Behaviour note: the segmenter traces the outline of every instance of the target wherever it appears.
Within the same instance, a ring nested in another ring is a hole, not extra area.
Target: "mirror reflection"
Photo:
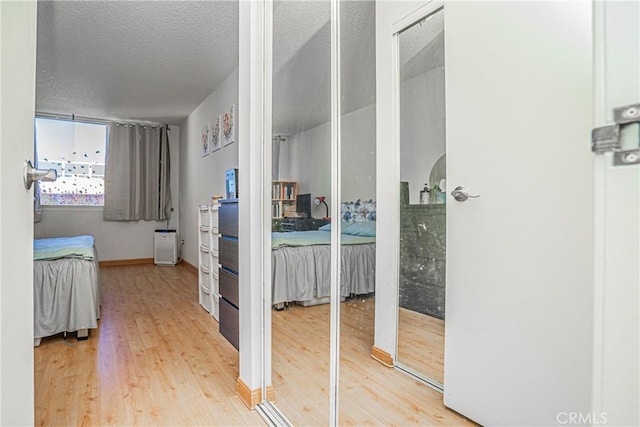
[[[400,122],[400,223],[399,292],[397,358],[398,364],[439,385],[444,384],[445,260],[446,234],[445,230],[446,202],[445,68],[444,47],[444,22],[442,8],[399,34]]]
[[[271,212],[272,216],[272,379],[277,407],[293,425],[329,425],[330,302],[331,292],[330,270],[331,256],[330,233],[323,229],[330,226],[328,208],[334,202],[331,197],[330,133],[330,2],[274,1],[273,6],[272,158]]]
[[[340,344],[338,421],[340,425],[374,425],[390,418],[385,405],[372,405],[379,397],[378,393],[388,380],[384,375],[388,369],[370,358],[371,349],[374,344],[376,220],[376,148],[375,45],[375,1],[342,1],[340,5],[340,24],[341,126],[341,229],[342,233],[340,253],[342,270],[340,281],[341,295],[345,299],[340,304]]]

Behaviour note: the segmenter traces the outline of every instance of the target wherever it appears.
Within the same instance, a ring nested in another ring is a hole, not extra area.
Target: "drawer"
[[[208,228],[210,227],[210,218],[209,207],[206,205],[202,205],[198,208],[200,209],[199,218],[200,223],[199,225],[203,227]]]
[[[217,296],[220,292],[219,287],[219,282],[218,271],[214,269],[211,273],[211,283],[212,293]]]
[[[221,299],[218,295],[214,294],[212,294],[212,304],[213,302],[211,314],[218,322],[219,320],[219,299]]]
[[[221,268],[219,271],[219,294],[232,304],[239,308],[238,283],[238,275],[235,274],[225,269]]]
[[[239,270],[238,255],[238,240],[236,239],[228,238],[223,236],[219,240],[219,249],[218,253],[220,265],[236,272],[240,271]]]
[[[202,230],[202,228],[199,232],[200,236],[200,242],[201,246],[204,246],[208,248],[210,247],[210,234],[208,230]]]
[[[213,306],[213,300],[212,295],[206,292],[202,289],[198,290],[200,291],[199,300],[201,305],[207,312],[211,313]]]
[[[210,274],[208,269],[204,268],[201,265],[200,270],[199,276],[200,284],[200,289],[204,290],[208,295],[211,291],[211,279]]]
[[[210,238],[210,242],[209,247],[211,251],[217,253],[219,249],[219,235],[214,233],[211,233]]]
[[[219,225],[218,229],[220,234],[227,236],[238,237],[238,203],[224,203],[220,205],[219,212]]]
[[[207,249],[201,246],[200,248],[200,252],[199,261],[200,266],[205,268],[209,271],[213,270],[212,269],[210,262],[211,261],[209,253]]]
[[[212,206],[211,209],[210,214],[209,227],[216,232],[218,231],[219,225],[219,217],[218,212],[219,206]]]
[[[219,302],[219,332],[238,350],[239,338],[239,310],[223,297],[220,297]]]
[[[218,264],[218,258],[211,257],[211,266],[209,269],[209,273],[214,279],[218,280],[218,269],[220,268],[220,264]]]

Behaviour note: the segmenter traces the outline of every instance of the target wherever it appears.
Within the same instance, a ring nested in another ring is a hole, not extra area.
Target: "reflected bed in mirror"
[[[272,304],[277,309],[281,309],[292,302],[307,306],[330,302],[331,289],[330,278],[330,256],[331,222],[315,230],[272,233]],[[341,223],[341,287],[340,296],[342,301],[353,296],[370,294],[375,291],[375,234],[376,229],[375,216],[375,202],[370,200],[366,202],[358,201],[342,203],[342,218],[347,219]]]

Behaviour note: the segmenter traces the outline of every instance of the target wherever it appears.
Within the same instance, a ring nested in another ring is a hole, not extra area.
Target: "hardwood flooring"
[[[238,353],[218,332],[218,323],[197,304],[197,277],[187,267],[158,267],[149,265],[101,268],[102,312],[99,328],[91,331],[89,341],[64,340],[60,335],[44,339],[40,347],[35,348],[35,423],[42,426],[99,425],[233,425],[244,426],[265,424],[256,412],[248,410],[236,395],[235,389],[238,369]],[[344,301],[341,305],[340,425],[466,425],[471,423],[442,405],[442,395],[399,371],[385,367],[369,357],[373,340],[373,298]],[[282,312],[273,312],[273,382],[278,406],[294,425],[328,425],[329,356],[329,305],[302,307],[295,305]]]
[[[203,425],[265,425],[256,411],[249,411],[236,395],[235,389],[238,369],[238,353],[218,332],[217,322],[198,305],[197,277],[184,267],[158,267],[151,265],[101,268],[102,310],[99,328],[91,331],[88,341],[76,341],[73,336],[65,340],[60,335],[44,339],[35,350],[35,409],[36,425],[47,426],[96,425],[167,425],[180,426]]]
[[[418,372],[443,384],[444,380],[444,321],[427,315],[402,308],[400,308],[399,313],[398,342],[397,357],[400,362]]]
[[[475,425],[458,414],[444,407],[441,394],[395,369],[386,367],[370,357],[374,331],[374,298],[370,296],[347,300],[341,304],[341,330],[339,386],[339,425],[387,426],[392,425],[444,425],[448,426]],[[272,349],[273,383],[276,394],[276,405],[294,425],[328,425],[329,403],[329,304],[309,307],[290,305],[288,309],[280,312],[272,311]]]

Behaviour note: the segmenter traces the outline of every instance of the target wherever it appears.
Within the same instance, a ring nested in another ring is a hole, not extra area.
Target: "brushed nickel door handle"
[[[470,198],[478,198],[481,196],[477,195],[470,195],[465,187],[461,186],[457,186],[451,193],[455,200],[460,201],[458,202],[463,202]]]

